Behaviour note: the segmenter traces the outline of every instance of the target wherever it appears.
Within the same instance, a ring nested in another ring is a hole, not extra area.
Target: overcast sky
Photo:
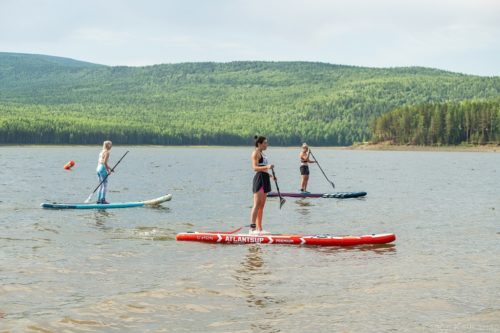
[[[224,62],[237,60],[316,61],[339,64],[375,67],[422,66],[478,75],[500,75],[500,0],[198,0],[0,0],[0,52],[15,52],[54,55],[108,65],[127,65],[132,66],[168,63],[209,61]]]

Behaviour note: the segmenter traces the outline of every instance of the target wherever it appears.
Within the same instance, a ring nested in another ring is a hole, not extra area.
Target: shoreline
[[[385,143],[380,143],[376,144],[370,143],[362,143],[360,144],[355,144],[349,147],[345,147],[346,150],[358,150],[381,151],[430,151],[453,152],[485,152],[500,153],[500,145],[493,144],[481,145],[463,145],[449,146],[445,145],[441,146],[430,146],[408,145],[396,145]]]
[[[310,146],[316,149],[349,150],[380,151],[430,151],[453,152],[485,152],[500,153],[500,145],[493,144],[483,145],[468,145],[446,146],[429,146],[407,145],[396,145],[385,143],[380,143],[376,144],[365,142],[367,143],[355,144],[348,146]],[[134,145],[135,144],[126,145],[116,144],[115,147],[138,147],[161,148],[216,148],[220,149],[253,147],[250,145],[176,145],[156,145],[142,144]],[[67,147],[90,147],[101,146],[98,144],[53,144],[0,144],[0,148],[13,147],[25,148],[32,147],[56,148]],[[272,146],[277,148],[298,149],[299,145],[295,146]]]

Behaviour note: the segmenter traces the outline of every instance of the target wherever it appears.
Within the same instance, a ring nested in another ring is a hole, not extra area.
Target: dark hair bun
[[[262,136],[254,136],[255,140],[255,147],[258,147],[258,144],[262,144],[265,140],[266,142],[266,137]]]
[[[255,134],[254,139],[257,140],[258,138],[257,134],[256,136]]]

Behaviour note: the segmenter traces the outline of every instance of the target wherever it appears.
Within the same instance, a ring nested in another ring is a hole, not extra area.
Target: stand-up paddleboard
[[[395,234],[377,234],[357,236],[339,236],[326,234],[316,235],[303,235],[281,234],[256,235],[246,234],[238,234],[231,232],[184,232],[176,235],[176,241],[189,241],[213,243],[232,244],[252,244],[257,243],[283,245],[303,245],[326,246],[347,246],[371,244],[384,244],[392,242],[396,239]]]
[[[281,196],[284,197],[307,198],[336,198],[340,199],[353,198],[363,197],[367,195],[367,192],[344,192],[322,193],[292,192],[281,192]],[[267,196],[270,197],[278,197],[278,192],[269,192]]]
[[[157,206],[164,202],[172,200],[172,194],[168,194],[158,198],[144,201],[136,202],[113,203],[105,204],[99,204],[93,203],[89,204],[81,203],[42,203],[41,206],[42,208],[53,209],[103,209],[126,208],[148,206]]]

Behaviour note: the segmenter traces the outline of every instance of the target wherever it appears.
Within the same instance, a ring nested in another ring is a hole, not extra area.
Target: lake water
[[[252,200],[250,157],[252,148],[113,147],[110,165],[114,164],[126,150],[131,150],[110,178],[108,201],[114,202],[146,200],[172,192],[173,200],[158,208],[137,208],[103,211],[81,210],[44,210],[38,206],[43,202],[83,202],[98,183],[94,172],[99,151],[97,147],[0,147],[0,332],[452,332],[500,332],[500,153],[354,151],[315,148],[315,155],[339,191],[365,191],[369,194],[363,199],[289,199],[280,211],[278,199],[269,199],[265,210],[264,228],[273,232],[358,234],[394,232],[398,237],[393,245],[364,247],[338,248],[262,245],[218,245],[175,241],[176,232],[199,230],[229,230],[248,224]],[[297,191],[299,187],[298,149],[269,147],[267,155],[275,167],[281,191]],[[331,188],[317,167],[312,164],[309,191],[332,192]],[[71,171],[63,171],[63,165],[72,158],[77,164]]]

